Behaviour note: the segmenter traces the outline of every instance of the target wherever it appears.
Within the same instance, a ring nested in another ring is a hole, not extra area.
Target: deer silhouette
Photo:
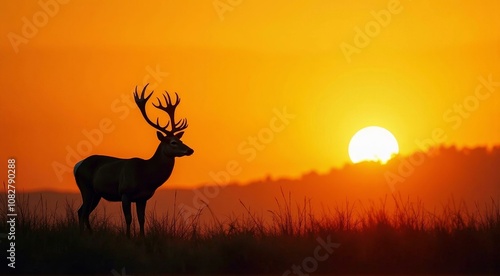
[[[146,160],[139,158],[124,159],[100,155],[93,155],[77,163],[74,168],[75,179],[81,193],[83,202],[78,211],[80,231],[84,231],[86,225],[90,233],[92,231],[88,217],[98,204],[101,198],[114,202],[121,201],[126,223],[126,235],[130,238],[131,212],[131,203],[135,201],[140,230],[140,235],[144,237],[144,229],[146,202],[151,198],[158,187],[165,183],[172,173],[176,157],[189,156],[195,152],[180,140],[184,133],[183,130],[187,128],[187,119],[182,119],[176,122],[174,117],[176,108],[181,101],[176,92],[176,99],[174,103],[166,90],[164,95],[165,106],[158,97],[158,104],[152,104],[156,108],[165,112],[169,115],[169,120],[165,126],[161,126],[157,117],[156,124],[148,118],[146,111],[146,104],[154,91],[145,97],[145,93],[148,83],[139,95],[136,86],[134,96],[135,101],[147,123],[156,129],[160,143],[152,157]],[[166,129],[171,125],[171,130]]]

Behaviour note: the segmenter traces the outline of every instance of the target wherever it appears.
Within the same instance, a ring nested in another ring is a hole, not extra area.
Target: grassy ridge
[[[146,238],[125,238],[122,225],[109,222],[110,218],[103,212],[92,215],[94,233],[81,235],[78,230],[76,207],[65,203],[66,216],[57,217],[45,207],[43,198],[36,207],[29,208],[22,196],[18,196],[18,219],[16,227],[16,273],[110,274],[113,269],[119,272],[125,266],[127,274],[174,273],[283,273],[295,265],[301,266],[319,245],[318,238],[342,244],[326,260],[318,261],[314,273],[500,273],[500,205],[494,200],[471,210],[464,205],[451,202],[438,211],[427,211],[420,202],[411,202],[395,196],[388,200],[395,208],[387,208],[387,199],[366,206],[347,202],[319,215],[311,209],[308,201],[293,203],[290,196],[282,193],[274,210],[270,210],[266,217],[253,213],[241,202],[247,213],[221,220],[214,215],[212,220],[206,223],[200,220],[200,212],[211,212],[209,207],[186,219],[181,210],[160,216],[153,211],[148,214]],[[6,202],[3,196],[0,203],[1,210],[0,232],[6,233]],[[15,272],[4,264],[0,271],[10,273]],[[134,222],[133,233],[138,232]],[[2,241],[3,253],[6,244]]]

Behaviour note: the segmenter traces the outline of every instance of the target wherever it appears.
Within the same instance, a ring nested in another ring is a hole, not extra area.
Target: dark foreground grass
[[[367,206],[347,203],[317,215],[306,201],[296,205],[292,204],[290,198],[282,194],[275,210],[269,211],[268,216],[259,216],[253,213],[242,203],[247,212],[240,216],[220,220],[214,216],[211,221],[201,222],[199,214],[212,211],[207,207],[196,215],[185,218],[181,210],[161,216],[151,211],[147,220],[147,232],[145,238],[134,237],[128,240],[123,234],[123,225],[111,223],[109,218],[101,212],[92,216],[93,233],[79,234],[74,205],[66,204],[66,216],[57,217],[44,207],[42,199],[38,206],[29,208],[22,200],[18,203],[18,213],[16,229],[16,269],[10,269],[6,264],[0,269],[1,273],[39,274],[111,274],[114,269],[119,275],[125,267],[127,275],[155,274],[187,274],[208,273],[215,274],[248,273],[286,274],[293,271],[294,264],[303,273],[429,273],[500,273],[500,206],[495,200],[470,210],[463,205],[456,205],[452,202],[438,211],[428,212],[421,203],[394,197],[389,202],[396,207],[389,209],[385,201]],[[5,202],[4,196],[1,203],[0,232],[7,233]],[[341,247],[328,251],[320,245],[326,243],[338,243]],[[2,241],[2,256],[5,256],[7,242],[4,237]]]

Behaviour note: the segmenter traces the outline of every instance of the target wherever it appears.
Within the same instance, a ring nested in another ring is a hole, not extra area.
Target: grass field
[[[122,223],[113,223],[102,211],[92,215],[93,233],[79,234],[75,205],[65,203],[66,216],[58,216],[46,209],[42,198],[37,206],[28,206],[27,201],[18,195],[18,214],[16,228],[16,269],[3,265],[0,271],[4,273],[108,274],[121,273],[124,267],[127,275],[175,273],[180,274],[209,273],[213,274],[246,273],[295,275],[319,273],[500,273],[500,205],[494,200],[468,208],[452,201],[441,209],[429,211],[419,202],[411,202],[398,196],[389,197],[377,203],[361,204],[345,202],[327,211],[315,212],[306,199],[297,205],[287,194],[283,193],[276,201],[276,208],[263,215],[255,215],[242,203],[247,213],[219,220],[215,215],[211,221],[201,221],[199,214],[212,211],[208,206],[195,215],[186,219],[180,210],[160,216],[154,210],[148,214],[145,238],[137,237],[137,226],[134,221],[133,229],[134,237],[128,240],[125,236]],[[7,233],[6,200],[4,193],[0,203],[1,212],[0,232]],[[5,237],[1,244],[4,253],[7,245]],[[326,249],[325,243],[336,244]],[[396,208],[386,208],[388,202]]]

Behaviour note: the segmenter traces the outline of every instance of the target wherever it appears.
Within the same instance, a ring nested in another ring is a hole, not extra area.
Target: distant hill
[[[148,211],[154,210],[159,214],[173,211],[175,202],[176,211],[184,210],[185,214],[193,214],[207,204],[210,208],[203,211],[203,216],[210,217],[214,214],[221,218],[241,215],[247,213],[247,208],[259,215],[268,216],[268,210],[275,209],[289,199],[294,207],[296,203],[303,204],[305,199],[314,210],[321,211],[331,209],[338,205],[345,205],[346,201],[361,207],[368,206],[369,201],[377,202],[381,199],[395,195],[413,201],[420,200],[428,210],[446,203],[453,198],[458,204],[462,201],[472,207],[476,204],[492,200],[500,201],[500,146],[489,149],[483,147],[458,149],[454,147],[438,147],[425,153],[418,152],[406,157],[396,157],[384,165],[371,162],[347,165],[339,169],[333,169],[326,174],[308,173],[297,179],[274,179],[268,178],[248,183],[244,185],[232,184],[224,187],[212,186],[203,186],[197,189],[159,189],[148,204]],[[57,204],[57,213],[63,214],[65,202],[72,203],[75,210],[81,203],[80,194],[68,194],[49,192],[36,192],[19,196],[20,201],[29,199],[29,204],[40,211],[54,212]],[[100,203],[99,213],[106,209],[106,215],[121,218],[120,204]]]

